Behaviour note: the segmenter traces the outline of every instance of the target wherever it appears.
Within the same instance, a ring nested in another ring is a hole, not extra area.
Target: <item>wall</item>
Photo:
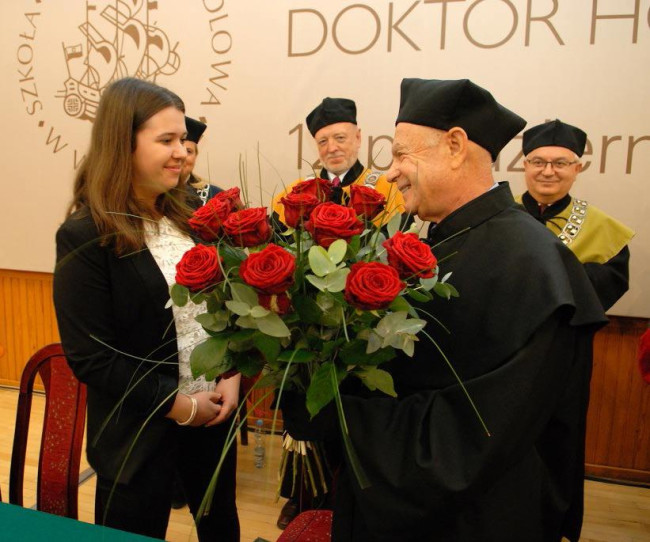
[[[185,1],[85,0],[13,0],[0,6],[1,134],[4,155],[3,196],[0,200],[0,268],[51,272],[54,259],[53,237],[70,197],[72,179],[87,146],[96,96],[111,78],[136,74],[172,88],[185,99],[189,115],[204,118],[209,125],[198,160],[198,172],[226,188],[247,181],[250,201],[268,203],[272,194],[299,175],[310,174],[318,156],[303,123],[305,115],[325,96],[345,96],[357,100],[363,139],[362,162],[383,170],[390,164],[390,141],[399,100],[399,83],[403,77],[470,78],[491,90],[499,101],[527,118],[530,126],[557,117],[586,129],[590,142],[575,194],[605,209],[638,231],[632,243],[632,289],[610,312],[615,314],[650,317],[648,217],[650,202],[647,180],[650,166],[650,112],[646,104],[650,89],[650,0],[366,0],[361,2],[301,0],[189,0]],[[523,191],[518,139],[506,146],[495,168],[496,178],[512,181],[514,192]],[[80,101],[78,82],[94,85]]]

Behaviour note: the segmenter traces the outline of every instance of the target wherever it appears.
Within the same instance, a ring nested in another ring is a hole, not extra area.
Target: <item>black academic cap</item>
[[[341,98],[334,98],[326,97],[306,118],[306,124],[313,137],[322,128],[329,125],[341,122],[349,122],[357,125],[356,116],[356,107],[355,102],[349,99]]]
[[[540,147],[553,146],[564,147],[572,151],[580,157],[583,155],[586,143],[587,136],[585,132],[574,126],[564,123],[558,119],[532,127],[523,133],[523,143],[522,147],[524,155],[528,155],[533,150]]]
[[[199,121],[189,117],[185,115],[185,120],[187,132],[187,140],[191,141],[198,144],[199,140],[206,129],[207,125]]]
[[[403,122],[430,127],[446,131],[454,127],[461,127],[467,134],[469,139],[490,152],[494,161],[501,150],[525,125],[526,121],[518,115],[497,103],[491,93],[467,79],[457,80],[429,80],[408,78],[402,80],[400,108],[396,124]]]

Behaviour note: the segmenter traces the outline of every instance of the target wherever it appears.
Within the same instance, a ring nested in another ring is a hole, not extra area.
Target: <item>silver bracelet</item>
[[[194,420],[196,416],[198,408],[198,403],[196,399],[192,396],[191,396],[185,394],[191,401],[192,402],[192,406],[191,413],[189,417],[186,421],[180,422],[181,421],[176,421],[177,424],[181,426],[186,426],[191,424]]]

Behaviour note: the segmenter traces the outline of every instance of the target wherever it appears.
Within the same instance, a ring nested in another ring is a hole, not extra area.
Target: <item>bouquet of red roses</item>
[[[453,287],[439,276],[437,261],[429,246],[419,240],[415,231],[400,232],[400,213],[386,213],[384,196],[369,187],[352,185],[348,205],[329,202],[333,184],[318,178],[298,183],[283,199],[285,223],[273,226],[265,208],[243,208],[238,187],[221,192],[195,213],[189,224],[206,243],[188,250],[177,265],[176,284],[170,289],[173,304],[205,303],[206,312],[196,317],[210,337],[194,347],[190,358],[193,374],[211,379],[226,372],[237,371],[248,377],[262,374],[257,386],[278,389],[294,389],[306,394],[306,407],[312,417],[331,401],[336,402],[345,442],[349,447],[338,385],[346,378],[357,378],[370,389],[396,396],[391,375],[379,367],[401,350],[412,356],[417,335],[425,324],[408,300],[427,301],[435,294],[447,298],[459,295]]]

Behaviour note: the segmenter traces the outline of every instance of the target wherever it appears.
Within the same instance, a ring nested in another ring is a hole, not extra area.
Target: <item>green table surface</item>
[[[0,503],[0,542],[57,542],[61,541],[70,542],[150,542],[156,539],[79,521],[5,503]]]

